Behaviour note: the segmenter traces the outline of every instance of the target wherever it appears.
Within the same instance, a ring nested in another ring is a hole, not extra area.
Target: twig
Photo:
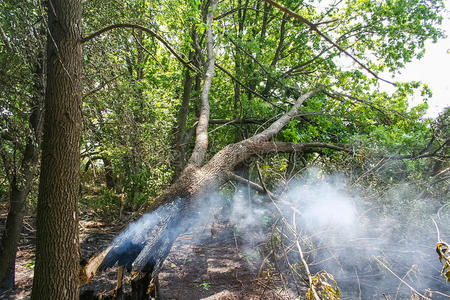
[[[449,298],[450,298],[450,295],[443,293],[439,291],[429,290],[430,293],[435,293],[442,296]]]
[[[312,277],[310,272],[309,267],[304,257],[304,255],[301,246],[299,242],[298,237],[296,237],[296,241],[295,242],[300,255],[301,260],[305,268],[306,275],[308,276],[309,284],[310,288],[313,293],[314,297],[316,300],[320,300],[320,297],[318,296],[313,283],[312,281]],[[296,228],[295,212],[294,211],[292,215],[293,221],[292,219],[293,226],[293,228],[297,233]]]
[[[362,293],[361,288],[360,281],[357,270],[355,267],[355,272],[357,280],[358,286],[359,296],[357,297],[361,300],[362,300]]]
[[[433,219],[435,218],[431,218],[431,219],[435,226],[437,234],[437,241],[440,242],[441,242],[440,233],[438,226],[435,220]]]
[[[402,278],[404,280],[414,268],[414,265],[411,266],[411,267]],[[395,297],[395,299],[397,299],[399,291],[400,291],[401,283],[398,284],[400,285],[398,285]]]
[[[395,273],[387,266],[380,260],[377,257],[373,256],[374,259],[385,268],[395,277],[408,287],[412,292],[425,299],[431,300],[431,298],[427,297],[420,293],[416,290],[410,285],[401,278]]]
[[[274,200],[269,193],[265,186],[258,164],[256,164],[258,172],[259,179],[263,188],[267,193],[267,194],[271,200],[278,212],[280,213],[281,219],[285,225],[293,234],[295,238],[295,243],[299,252],[301,260],[304,266],[306,274],[307,274],[310,287],[315,299],[317,300],[321,300],[319,296],[318,296],[313,284],[311,274],[307,263],[304,257],[304,256],[299,240],[298,234],[296,228],[295,217],[296,213],[294,210],[293,215],[293,222],[292,227],[289,223],[284,216],[282,212]]]

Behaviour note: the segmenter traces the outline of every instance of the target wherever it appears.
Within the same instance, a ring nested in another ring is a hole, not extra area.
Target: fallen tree
[[[228,145],[212,157],[208,162],[204,164],[208,143],[209,104],[208,97],[214,70],[215,57],[213,51],[213,37],[211,25],[217,1],[213,1],[211,9],[207,17],[207,59],[203,90],[201,94],[201,111],[196,130],[196,137],[194,149],[187,165],[179,177],[170,188],[152,203],[149,211],[156,210],[157,219],[146,228],[146,233],[137,237],[132,234],[124,234],[120,236],[106,249],[95,257],[83,268],[81,276],[81,283],[87,283],[96,273],[116,265],[126,267],[133,275],[133,280],[145,282],[140,287],[145,291],[157,276],[161,266],[177,236],[187,228],[181,225],[189,218],[190,208],[194,202],[211,191],[217,189],[230,180],[236,179],[232,172],[237,165],[253,156],[273,153],[310,151],[325,148],[341,151],[351,151],[350,147],[317,142],[309,143],[296,143],[271,141],[272,138],[298,114],[300,108],[307,99],[323,91],[322,86],[303,93],[296,101],[292,108],[263,131],[242,141]],[[141,295],[146,294],[141,291],[136,293]]]
[[[320,151],[325,148],[338,151],[353,152],[349,145],[338,145],[319,142],[297,143],[273,141],[275,137],[290,121],[298,116],[301,106],[310,98],[323,93],[330,97],[337,97],[335,93],[322,86],[318,86],[305,90],[296,90],[300,95],[290,109],[261,132],[241,141],[227,145],[205,163],[208,146],[208,125],[210,121],[209,93],[211,86],[215,67],[221,68],[215,63],[214,44],[212,24],[218,0],[213,0],[206,18],[206,35],[207,55],[204,67],[203,86],[200,97],[200,111],[196,127],[195,143],[193,151],[187,165],[178,178],[163,194],[152,202],[148,210],[153,212],[151,221],[145,222],[145,215],[138,224],[146,229],[139,233],[134,230],[132,225],[114,240],[109,247],[93,258],[89,262],[82,270],[81,282],[85,283],[91,280],[97,273],[117,265],[122,268],[126,268],[132,274],[134,299],[145,298],[148,291],[153,289],[160,269],[178,235],[187,229],[194,205],[211,191],[216,190],[229,181],[241,178],[232,172],[241,163],[254,156],[274,153],[307,152]],[[106,29],[90,35],[82,41],[84,42],[106,31],[117,27],[112,26]],[[324,36],[314,24],[310,24],[300,19],[320,36]],[[282,11],[298,19],[295,14],[282,9]],[[327,38],[326,41],[341,50],[336,44]],[[136,26],[124,25],[122,27],[141,28]],[[273,1],[265,1],[271,5]],[[189,62],[183,62],[187,67]],[[346,51],[342,53],[349,55]],[[367,68],[359,63],[363,68]]]

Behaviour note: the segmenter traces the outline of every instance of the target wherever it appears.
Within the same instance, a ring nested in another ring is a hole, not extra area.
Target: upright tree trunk
[[[183,90],[182,103],[178,113],[177,120],[176,137],[174,142],[175,160],[175,170],[174,179],[178,178],[185,166],[186,152],[186,125],[189,106],[193,82],[193,79],[191,75],[189,70],[186,69],[185,74],[185,78]],[[191,52],[189,56],[191,60],[193,56]]]
[[[2,237],[0,249],[0,264],[1,288],[14,288],[15,272],[15,262],[17,249],[17,245],[22,228],[22,222],[24,214],[26,198],[29,190],[27,189],[19,189],[15,180],[10,186],[10,204],[5,230]]]
[[[78,199],[80,156],[81,114],[81,25],[82,7],[81,0],[53,0],[48,2],[48,24],[49,34],[47,44],[47,85],[45,99],[45,115],[41,170],[37,211],[37,227],[36,260],[32,294],[32,299],[79,299],[79,246],[77,205]]]
[[[13,172],[9,185],[10,197],[8,214],[5,229],[2,236],[0,244],[0,288],[14,288],[15,274],[15,266],[17,247],[22,227],[23,218],[25,213],[27,197],[32,187],[35,169],[38,164],[38,160],[40,148],[42,131],[43,107],[43,97],[45,85],[45,81],[44,60],[41,56],[35,64],[34,77],[34,96],[31,104],[32,108],[32,112],[29,118],[29,125],[33,136],[28,136],[20,166],[20,172]]]
[[[104,167],[105,177],[106,187],[111,190],[114,190],[116,187],[116,178],[113,171],[113,167],[111,161],[108,157],[104,156],[103,155],[101,159],[102,159]]]
[[[32,186],[33,177],[35,175],[33,170],[36,165],[39,152],[40,136],[40,121],[38,121],[36,131],[36,140],[29,138],[25,149],[20,170],[21,175],[20,177],[16,174],[10,183],[10,205],[5,228],[0,245],[0,288],[14,288],[15,272],[15,262],[17,250],[17,246],[22,228],[22,224],[26,206],[26,200]],[[37,118],[40,119],[41,112],[39,108],[34,112],[38,115]]]

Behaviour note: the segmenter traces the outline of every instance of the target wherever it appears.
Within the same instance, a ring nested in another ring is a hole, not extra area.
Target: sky
[[[437,43],[427,42],[425,47],[426,52],[423,58],[419,60],[415,60],[407,65],[405,69],[401,71],[401,74],[395,76],[394,81],[420,81],[428,84],[433,93],[433,97],[428,101],[429,107],[426,117],[435,117],[446,108],[450,106],[450,10],[450,0],[444,0],[446,11],[442,25],[442,29],[446,32],[447,38],[439,40]],[[420,94],[409,100],[412,106],[421,102]],[[391,75],[383,76],[388,80],[392,80]]]

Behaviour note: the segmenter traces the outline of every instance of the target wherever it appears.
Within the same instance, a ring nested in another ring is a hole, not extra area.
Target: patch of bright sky
[[[431,89],[433,94],[432,98],[428,100],[429,108],[426,116],[434,118],[446,108],[450,107],[450,9],[450,0],[445,0],[444,2],[446,9],[443,16],[442,28],[448,37],[438,40],[438,43],[426,42],[425,47],[426,51],[424,57],[419,60],[416,59],[406,65],[405,69],[401,70],[400,73],[394,76],[387,74],[383,77],[389,80],[400,81],[419,81],[428,85]],[[416,105],[422,103],[422,98],[418,92],[410,100],[410,105]],[[382,84],[383,89],[388,84]]]
[[[439,40],[435,43],[429,41],[425,43],[426,54],[420,60],[416,59],[406,65],[404,69],[400,70],[399,74],[384,73],[379,75],[381,78],[395,82],[404,82],[419,81],[427,84],[432,91],[433,96],[428,101],[429,106],[426,117],[435,118],[447,108],[450,107],[450,0],[444,0],[445,10],[443,13],[443,20],[440,28],[444,30],[447,37]],[[344,68],[352,69],[358,66],[349,58],[341,55],[334,61]],[[409,99],[410,108],[423,102],[423,98],[419,91]],[[315,8],[319,11],[326,9],[332,3],[336,2],[336,0],[323,0]],[[380,87],[387,92],[393,92],[395,88],[391,85],[380,81]]]

